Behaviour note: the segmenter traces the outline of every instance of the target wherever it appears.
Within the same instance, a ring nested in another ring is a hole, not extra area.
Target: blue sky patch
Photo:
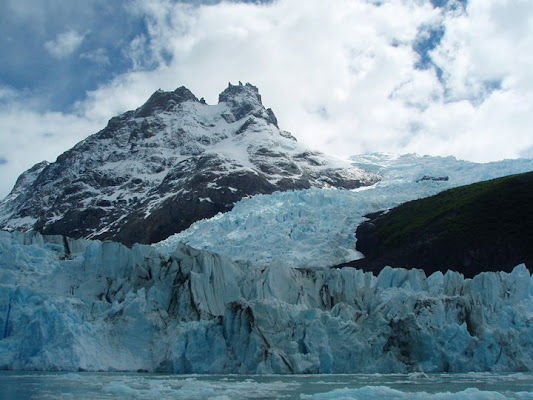
[[[459,8],[460,7],[464,9],[465,9],[467,4],[468,0],[430,0],[433,7],[438,8],[448,8],[454,10]]]
[[[132,67],[125,50],[133,38],[146,32],[146,27],[141,17],[132,16],[125,7],[123,1],[105,3],[102,1],[80,4],[76,1],[67,4],[61,3],[61,13],[54,7],[43,7],[27,14],[15,6],[13,2],[7,1],[0,4],[0,35],[5,39],[0,42],[0,53],[4,55],[0,68],[0,83],[18,91],[31,90],[31,94],[39,96],[44,100],[42,106],[44,110],[70,111],[74,102],[83,98],[86,91],[96,89],[98,85],[107,82]],[[71,48],[65,38],[70,33],[78,43],[71,43]],[[67,46],[63,51],[60,46]]]
[[[426,26],[421,28],[417,38],[412,46],[414,51],[419,55],[419,60],[415,63],[415,68],[420,69],[428,69],[435,66],[430,53],[434,49],[439,45],[445,33],[445,26],[431,27]]]
[[[134,64],[130,56],[130,44],[136,38],[142,38],[146,41],[140,40],[143,54],[141,70],[150,70],[158,67],[157,57],[151,54],[150,41],[144,16],[133,13],[128,9],[129,3],[125,0],[111,1],[97,0],[90,2],[75,0],[67,3],[57,0],[51,0],[37,6],[29,0],[7,0],[0,3],[0,50],[2,61],[0,65],[0,87],[7,87],[41,99],[41,111],[51,111],[72,112],[74,103],[85,98],[86,92],[94,90],[133,68]],[[197,5],[211,5],[220,3],[220,0],[184,0],[179,2]],[[172,55],[167,51],[157,55],[163,63],[171,63]],[[272,2],[269,0],[241,0],[240,2],[260,4]],[[71,42],[69,47],[69,33]]]

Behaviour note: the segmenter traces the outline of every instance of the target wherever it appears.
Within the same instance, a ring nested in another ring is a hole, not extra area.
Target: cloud
[[[151,39],[149,51],[154,57],[165,52],[172,55],[172,61],[153,71],[135,75],[127,86],[130,97],[138,89],[145,91],[146,82],[152,82],[165,89],[184,84],[211,102],[216,102],[217,95],[229,81],[249,81],[259,86],[265,101],[276,111],[282,127],[291,131],[309,145],[339,153],[355,153],[375,148],[395,150],[405,142],[413,103],[418,102],[423,106],[440,93],[441,87],[434,71],[417,71],[414,67],[419,58],[412,45],[418,36],[421,26],[432,26],[442,19],[440,12],[429,5],[397,1],[386,2],[378,7],[368,2],[340,1],[325,5],[322,1],[310,0],[305,2],[282,1],[262,6],[224,3],[211,7],[195,8],[163,1],[137,4],[146,16]],[[109,97],[95,92],[91,94],[95,104]],[[122,77],[112,85],[115,94],[126,80]],[[399,96],[398,88],[402,88],[403,97]]]
[[[344,155],[373,151],[416,152],[423,154],[451,155],[477,162],[530,155],[533,144],[531,129],[533,121],[533,56],[530,50],[533,46],[533,4],[528,0],[487,0],[451,1],[385,0],[381,1],[351,0],[279,0],[269,3],[155,0],[149,2],[132,0],[122,9],[124,24],[136,25],[131,21],[142,21],[142,27],[107,32],[108,42],[117,44],[113,51],[98,41],[87,47],[97,30],[92,26],[70,25],[73,39],[64,38],[65,55],[80,51],[82,61],[112,66],[119,60],[128,60],[128,68],[111,71],[81,96],[69,112],[54,113],[44,110],[38,112],[18,98],[16,111],[0,110],[0,124],[8,124],[10,135],[29,135],[29,142],[3,140],[4,149],[23,148],[41,142],[49,151],[45,158],[51,160],[86,134],[97,132],[111,116],[140,106],[158,87],[170,91],[183,84],[212,104],[228,82],[247,81],[258,86],[266,106],[274,110],[282,128],[291,131],[301,142],[327,152]],[[3,172],[17,156],[30,163],[30,152],[15,149],[4,165],[0,165]],[[0,104],[9,104],[13,89],[5,89],[4,101],[0,89]],[[46,132],[53,133],[53,138],[42,136]],[[60,43],[61,33],[52,42]],[[78,32],[92,32],[84,36]],[[25,101],[31,101],[26,92]]]
[[[77,50],[83,42],[84,36],[73,30],[69,30],[59,34],[54,40],[48,41],[44,44],[47,51],[54,57],[58,59],[61,59],[69,56]]]
[[[123,55],[123,50],[135,36],[146,33],[142,15],[133,15],[128,9],[129,0],[108,1],[104,0],[72,0],[67,2],[60,0],[35,1],[29,0],[0,0],[0,35],[4,40],[0,40],[0,52],[2,59],[0,66],[1,82],[20,91],[31,91],[33,97],[42,97],[38,101],[47,107],[39,111],[50,111],[71,112],[71,106],[75,101],[83,99],[86,90],[93,90],[130,69],[131,61]],[[82,36],[81,44],[69,54]]]
[[[106,55],[106,50],[102,48],[98,49],[80,54],[80,58],[86,60],[90,61],[96,64],[103,65],[108,65],[110,64],[110,60],[107,54]]]
[[[78,116],[55,112],[37,112],[25,105],[23,99],[7,106],[0,106],[0,124],[1,128],[0,141],[0,189],[2,195],[6,195],[13,186],[18,175],[38,162],[45,160],[54,162],[57,156],[90,134],[94,133],[102,127],[102,121],[97,121],[85,116]]]
[[[7,102],[17,97],[18,94],[17,91],[10,87],[4,86],[0,86],[0,102]]]

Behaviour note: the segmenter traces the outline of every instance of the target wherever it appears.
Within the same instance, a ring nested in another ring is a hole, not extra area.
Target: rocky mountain
[[[77,238],[113,239],[125,244],[157,242],[188,227],[194,222],[230,210],[237,201],[247,196],[297,189],[332,187],[350,189],[375,183],[380,176],[300,146],[290,133],[280,130],[274,113],[263,106],[259,91],[252,84],[228,85],[220,95],[218,105],[208,105],[183,86],[171,92],[158,90],[139,108],[111,119],[104,129],[82,141],[50,163],[39,163],[21,175],[12,191],[0,204],[0,228],[10,230],[36,230],[44,234],[59,234]]]
[[[523,263],[533,271],[533,228],[531,224],[533,217],[533,172],[528,172],[451,189],[434,196],[405,203],[385,213],[379,212],[369,216],[369,220],[359,225],[356,232],[357,242],[356,248],[364,254],[365,258],[349,263],[358,268],[378,272],[386,266],[423,269],[428,275],[436,271],[454,270],[460,272],[466,277],[472,277],[484,271],[511,271],[516,264]]]

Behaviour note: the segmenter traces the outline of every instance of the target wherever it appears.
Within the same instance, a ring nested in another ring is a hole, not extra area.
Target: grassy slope
[[[377,240],[374,246],[366,249],[360,249],[366,256],[375,261],[379,258],[398,259],[400,264],[416,258],[417,254],[427,253],[430,245],[432,254],[453,249],[479,249],[490,258],[490,253],[496,247],[508,249],[518,258],[522,257],[524,261],[533,259],[533,172],[530,172],[487,181],[448,190],[435,196],[406,203],[373,221],[377,229],[373,233]],[[434,260],[443,259],[437,255]],[[376,262],[372,268],[376,270]]]
[[[439,233],[437,237],[447,240],[465,240],[481,242],[494,237],[504,235],[522,246],[532,245],[533,237],[523,236],[527,233],[533,234],[533,172],[515,175],[451,189],[432,197],[406,203],[392,210],[387,216],[387,220],[381,227],[381,232],[385,240],[385,245],[392,245],[405,241],[410,235],[432,226],[438,228]]]

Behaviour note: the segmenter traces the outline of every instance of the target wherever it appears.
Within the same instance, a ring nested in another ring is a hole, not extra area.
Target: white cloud
[[[533,115],[533,30],[533,4],[528,0],[470,0],[465,10],[433,9],[429,2],[414,0],[387,0],[377,6],[362,0],[278,0],[268,5],[223,2],[215,6],[195,7],[167,0],[129,2],[130,11],[143,15],[148,26],[145,36],[139,36],[124,48],[135,66],[131,71],[103,84],[75,106],[75,116],[63,115],[55,119],[45,114],[34,114],[33,119],[18,115],[21,133],[40,129],[40,120],[61,124],[61,135],[67,142],[55,141],[55,154],[59,154],[88,132],[96,132],[112,115],[140,106],[158,87],[169,91],[183,84],[210,103],[216,103],[218,94],[231,82],[250,82],[258,86],[267,107],[272,107],[282,128],[291,131],[299,140],[324,151],[345,155],[369,151],[391,151],[454,156],[477,161],[486,161],[531,154]],[[411,47],[422,27],[445,27],[441,43],[429,53],[442,75],[440,80],[436,69],[415,69],[419,56]],[[69,30],[75,40],[57,39],[54,43],[65,42],[65,54],[75,51],[84,37]],[[86,132],[79,126],[96,127]],[[78,134],[68,136],[69,130]]]
[[[83,42],[84,36],[80,34],[74,30],[68,30],[68,31],[58,34],[54,40],[47,41],[44,45],[46,49],[54,58],[61,59],[69,56],[77,50]]]
[[[2,172],[0,176],[0,195],[5,196],[13,186],[18,175],[38,162],[45,160],[53,161],[63,152],[90,134],[95,132],[102,127],[102,121],[96,121],[83,116],[77,116],[54,112],[39,113],[28,108],[20,102],[9,106],[0,108],[0,159],[6,160],[0,167]]]
[[[109,65],[110,61],[108,56],[106,53],[105,49],[100,48],[89,52],[85,52],[81,54],[80,53],[80,58],[83,59],[87,60],[99,65]]]
[[[17,91],[10,87],[4,86],[0,86],[0,101],[9,101],[17,97]]]
[[[282,127],[292,131],[301,139],[312,145],[336,151],[347,150],[354,152],[365,150],[369,137],[373,135],[381,142],[393,136],[398,126],[407,124],[407,117],[400,112],[403,103],[388,98],[396,87],[417,75],[412,67],[417,57],[409,45],[416,36],[418,25],[432,23],[439,15],[430,5],[418,6],[395,0],[379,7],[363,2],[340,0],[333,4],[315,0],[304,1],[281,1],[265,6],[223,3],[219,5],[200,9],[178,4],[170,7],[168,2],[152,3],[141,11],[150,13],[149,28],[151,34],[150,51],[155,54],[165,51],[174,56],[170,65],[142,74],[136,73],[129,80],[124,77],[110,85],[117,94],[117,83],[131,97],[138,91],[146,96],[146,87],[171,89],[176,86],[183,84],[213,103],[228,81],[250,81],[258,86],[267,105],[272,107],[278,116]],[[104,101],[110,97],[92,93],[93,100]],[[329,117],[326,122],[316,110],[326,110]]]

